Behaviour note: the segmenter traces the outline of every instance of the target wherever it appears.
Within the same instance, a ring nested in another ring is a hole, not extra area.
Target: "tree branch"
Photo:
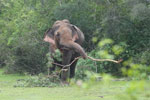
[[[76,60],[82,58],[81,56],[77,57],[69,64],[67,65],[64,65],[52,62],[53,64],[64,67],[59,71],[56,73],[61,73],[64,69],[65,71],[69,70],[64,68],[66,68],[73,64]],[[89,56],[87,56],[87,58],[92,60],[95,61],[107,61],[117,63],[119,63],[123,61],[123,59],[121,59],[117,61],[118,60],[106,59],[96,59]]]
[[[88,58],[94,61],[107,61],[117,63],[119,63],[123,61],[123,59],[121,59],[117,61],[118,60],[106,59],[96,59],[89,56],[88,57]]]
[[[107,61],[117,63],[119,63],[123,61],[123,59],[121,59],[117,61],[118,60],[106,59],[96,59],[89,56],[87,56],[87,58],[92,60],[95,61],[102,61],[100,62]],[[69,64],[68,65],[64,65],[52,62],[52,63],[56,65],[64,67],[62,69],[66,67],[68,67],[73,64],[76,60],[81,58],[81,56],[80,56],[76,58]]]

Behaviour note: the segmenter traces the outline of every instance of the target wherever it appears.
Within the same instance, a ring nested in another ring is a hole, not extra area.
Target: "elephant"
[[[61,63],[63,65],[67,65],[71,63],[75,58],[80,56],[84,59],[88,58],[87,57],[87,55],[84,50],[81,46],[84,41],[84,35],[82,31],[76,26],[70,23],[69,20],[65,19],[63,20],[59,20],[55,22],[54,22],[53,26],[46,31],[44,37],[44,41],[49,43],[50,45],[50,51],[51,53],[55,53],[55,50],[58,49],[59,49],[62,55],[62,62],[58,62]],[[61,75],[61,80],[66,81],[69,77],[71,78],[75,76],[75,68],[78,60],[76,60],[70,67],[66,67],[67,70],[62,70]]]

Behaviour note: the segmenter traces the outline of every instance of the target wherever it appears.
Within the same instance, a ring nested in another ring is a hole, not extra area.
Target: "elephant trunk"
[[[78,52],[84,59],[87,58],[87,55],[82,47],[78,44],[72,41],[68,41],[67,44],[61,44],[63,45]]]

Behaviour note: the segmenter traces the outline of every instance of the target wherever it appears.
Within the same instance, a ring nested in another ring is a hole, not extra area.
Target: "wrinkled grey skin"
[[[61,20],[57,21],[53,24],[52,28],[47,30],[47,32],[45,34],[44,42],[45,41],[50,43],[50,49],[51,53],[54,53],[57,48],[61,51],[62,55],[62,60],[61,64],[63,65],[67,65],[71,63],[76,57],[81,56],[85,59],[86,57],[87,59],[87,55],[84,50],[81,46],[81,45],[84,41],[84,35],[82,31],[77,27],[74,25],[70,24],[70,22],[69,21],[65,19],[66,20]],[[75,69],[77,62],[76,60],[70,67],[64,68],[68,70],[66,70],[62,71],[61,75],[61,79],[64,81],[66,81],[70,75],[70,78],[74,77],[75,73]]]

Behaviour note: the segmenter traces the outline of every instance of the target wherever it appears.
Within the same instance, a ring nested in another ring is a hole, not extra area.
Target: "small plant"
[[[55,74],[55,76],[57,71],[61,70],[59,68],[58,69],[56,65],[53,65],[54,62],[54,59],[56,59],[57,61],[61,62],[62,59],[61,59],[61,52],[58,49],[55,50],[55,53],[51,53],[49,52],[49,53],[47,53],[46,57],[47,56],[47,58],[48,60],[46,64],[46,65],[48,69],[47,69],[47,72],[49,77],[50,76],[50,74]],[[55,70],[53,70],[53,72],[50,73],[50,70],[51,68],[55,67]],[[54,57],[52,58],[52,57]],[[55,58],[53,59],[53,58]]]
[[[30,76],[29,78],[22,80],[18,80],[16,84],[15,83],[14,87],[55,87],[61,85],[60,83],[61,83],[59,79],[59,77],[55,76],[49,76],[49,77],[42,74],[37,75],[39,76]]]
[[[54,87],[59,86],[61,85],[61,81],[59,77],[59,73],[56,72],[59,72],[60,69],[56,68],[56,70],[54,70],[54,71],[50,73],[50,69],[51,67],[52,69],[54,60],[51,56],[51,55],[56,59],[59,61],[61,61],[61,54],[59,50],[57,49],[55,53],[56,54],[47,53],[47,55],[46,55],[48,60],[46,64],[47,68],[48,68],[47,71],[47,75],[40,74],[36,76],[31,76],[27,79],[23,80],[18,80],[16,84],[13,86],[18,87]]]
[[[145,86],[146,81],[144,80],[140,80],[142,81],[130,81],[127,85],[126,83],[126,88],[124,89],[122,93],[120,93],[117,95],[116,96],[117,99],[120,100],[141,100],[139,94],[143,92],[144,90],[145,92],[145,88],[146,84]]]
[[[52,58],[49,56],[52,54],[48,53],[46,54],[48,61],[46,64],[46,65],[48,69],[47,68],[48,77],[50,74],[50,69],[53,65],[52,66],[52,62],[54,62]]]
[[[136,80],[140,80],[144,79],[149,80],[150,74],[149,76],[150,71],[150,67],[145,65],[146,64],[138,64],[134,63],[132,59],[129,60],[124,62],[123,64],[125,67],[122,68],[122,70],[123,74],[131,78],[132,79]],[[128,66],[131,68],[126,68],[126,66]]]
[[[61,57],[61,53],[58,48],[57,50],[56,48],[55,53],[54,55],[53,53],[53,57],[59,61],[62,61]]]

